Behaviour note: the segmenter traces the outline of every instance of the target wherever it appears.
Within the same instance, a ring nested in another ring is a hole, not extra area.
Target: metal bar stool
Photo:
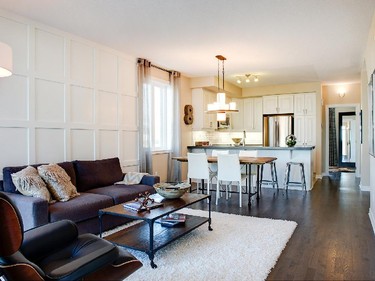
[[[268,185],[272,185],[273,189],[276,186],[277,189],[279,189],[277,174],[276,166],[275,161],[273,161],[269,163],[266,163],[270,165],[271,179],[263,179],[263,173],[264,165],[261,165],[260,176],[260,186],[264,185],[262,184]]]
[[[286,168],[284,184],[285,189],[287,190],[290,184],[295,185],[301,185],[301,186],[306,192],[306,182],[304,168],[304,164],[301,162],[295,162],[291,161],[293,162],[287,162],[286,164]],[[290,179],[290,174],[291,166],[294,165],[298,165],[300,168],[301,181],[299,182],[291,182]]]

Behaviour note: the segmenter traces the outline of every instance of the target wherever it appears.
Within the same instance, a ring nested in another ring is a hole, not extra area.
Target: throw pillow
[[[55,199],[63,202],[75,197],[79,195],[75,187],[72,183],[70,178],[63,168],[56,164],[50,164],[46,165],[42,165],[37,168],[39,174],[42,178],[47,184],[47,187]]]
[[[36,168],[29,166],[18,172],[11,174],[12,181],[18,191],[22,194],[26,196],[30,196],[40,198],[51,202],[52,200],[50,192],[49,192],[45,183],[41,177],[40,177]]]

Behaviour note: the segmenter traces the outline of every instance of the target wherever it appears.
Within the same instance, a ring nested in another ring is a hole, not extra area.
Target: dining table
[[[251,171],[251,165],[255,165],[257,170],[256,191],[252,193],[250,188],[249,190],[248,205],[251,205],[251,197],[256,195],[257,202],[260,198],[260,194],[262,175],[260,175],[260,168],[262,165],[276,161],[278,159],[275,157],[256,157],[242,156],[240,157],[239,158],[240,164],[245,165],[246,165],[246,172]],[[186,156],[177,156],[171,158],[173,159],[180,162],[188,162],[188,157]],[[207,156],[207,159],[208,163],[217,163],[218,159],[216,156]]]

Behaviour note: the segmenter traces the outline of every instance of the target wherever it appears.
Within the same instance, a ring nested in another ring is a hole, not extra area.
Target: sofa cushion
[[[49,190],[55,199],[59,201],[66,201],[79,195],[75,187],[72,183],[70,178],[63,168],[56,164],[50,164],[46,165],[41,165],[37,168],[39,174],[43,179],[46,183]]]
[[[49,192],[45,183],[38,173],[38,171],[33,167],[29,166],[11,175],[13,183],[18,191],[22,194],[26,196],[30,196],[40,198],[50,202],[52,199],[50,192]]]
[[[76,171],[77,189],[79,192],[88,190],[94,188],[106,186],[114,184],[116,182],[121,181],[123,177],[123,173],[121,169],[119,158],[112,158],[108,159],[89,161],[84,161],[78,160],[74,161],[75,171]]]
[[[106,195],[111,197],[112,199],[113,197],[113,202],[114,204],[118,204],[126,202],[134,199],[140,194],[138,193],[143,193],[147,191],[151,193],[155,193],[155,189],[152,186],[139,184],[140,185],[123,185],[119,184],[117,185],[113,185],[92,189],[88,190],[87,192],[98,194]]]
[[[19,193],[16,189],[15,185],[13,184],[11,174],[14,173],[18,172],[27,167],[28,165],[24,165],[22,166],[4,167],[3,170],[3,190],[7,192],[15,193]],[[63,162],[57,164],[62,167],[67,173],[70,177],[73,184],[74,185],[76,185],[76,177],[73,163],[71,162]],[[35,164],[33,165],[29,165],[31,166],[35,168],[43,164]]]
[[[49,206],[49,221],[52,222],[58,221],[64,219],[68,219],[77,222],[83,221],[88,219],[97,217],[99,209],[107,208],[113,205],[113,201],[112,198],[104,195],[89,193],[81,193],[80,196],[75,197],[69,201],[63,202],[57,202]]]

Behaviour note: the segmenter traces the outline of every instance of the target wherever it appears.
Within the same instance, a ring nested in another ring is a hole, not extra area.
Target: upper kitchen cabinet
[[[316,94],[314,93],[302,93],[300,94],[295,94],[294,97],[294,114],[297,115],[315,115],[316,113]]]
[[[213,103],[216,99],[216,95],[213,93],[202,88],[196,88],[192,90],[192,95],[193,117],[194,119],[192,127],[193,130],[201,130],[214,129],[217,127],[216,122],[216,114],[206,114],[208,103]]]
[[[297,139],[297,145],[316,145],[316,93],[302,93],[300,94],[294,94],[294,134]]]
[[[244,100],[242,99],[237,99],[233,98],[232,101],[236,103],[236,108],[240,111],[237,113],[231,113],[231,124],[232,130],[238,130],[242,131],[244,128]]]
[[[271,96],[264,96],[263,99],[263,114],[278,114],[293,113],[294,110],[293,95],[275,95]]]
[[[252,98],[244,99],[243,104],[243,118],[244,130],[251,132],[262,132],[263,128],[262,124],[263,120],[263,110],[262,103],[263,105],[263,100],[260,96],[260,98]]]

